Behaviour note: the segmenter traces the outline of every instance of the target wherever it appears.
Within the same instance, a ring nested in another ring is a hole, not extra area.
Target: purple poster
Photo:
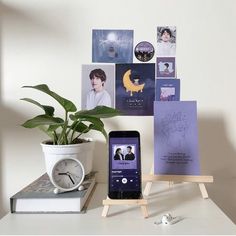
[[[170,102],[156,101],[154,103],[154,173],[157,174],[184,175],[199,175],[200,173],[199,159],[198,142],[197,113],[197,106],[196,101],[174,101]]]
[[[123,115],[146,116],[153,116],[153,102],[155,99],[155,63],[145,63],[147,64],[139,63],[134,64],[116,64],[116,108],[120,110]]]
[[[176,76],[176,70],[175,61],[175,57],[157,57],[156,62],[156,77],[159,78],[175,78]]]

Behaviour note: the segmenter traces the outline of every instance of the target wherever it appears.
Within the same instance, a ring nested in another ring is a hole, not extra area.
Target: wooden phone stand
[[[102,215],[103,217],[107,217],[109,209],[110,206],[115,205],[135,205],[140,206],[142,213],[144,218],[148,218],[147,201],[148,200],[141,198],[143,199],[109,199],[107,196],[107,199],[103,200],[103,208]]]

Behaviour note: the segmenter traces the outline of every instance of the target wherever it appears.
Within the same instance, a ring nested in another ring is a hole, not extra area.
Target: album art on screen
[[[120,110],[125,115],[148,116],[153,115],[153,102],[155,99],[155,63],[150,63],[144,64],[138,63],[136,64],[117,64],[116,67],[116,108]]]
[[[160,56],[175,56],[176,54],[176,27],[174,26],[161,26],[157,27],[157,55]]]
[[[92,109],[99,105],[102,105],[110,107],[114,107],[114,102],[115,74],[115,66],[110,64],[106,65],[98,64],[91,64],[89,65],[82,65],[82,75],[81,98],[81,105],[82,109],[88,109],[86,110]]]
[[[200,175],[199,153],[198,146],[197,110],[197,106],[196,101],[177,101],[167,102],[155,101],[154,104],[154,173],[164,175],[164,174],[171,175]]]
[[[157,57],[156,60],[156,77],[159,78],[175,78],[176,76],[176,70],[175,61],[175,57]]]
[[[92,31],[92,62],[113,63],[132,63],[133,61],[133,30],[104,30],[98,29]]]
[[[132,143],[133,144],[126,143],[128,144],[113,144],[112,147],[112,152],[113,156],[112,163],[112,169],[136,169],[137,167],[136,154],[137,156],[137,145]]]
[[[156,82],[156,96],[155,100],[158,101],[179,101],[180,99],[180,79],[157,79]]]

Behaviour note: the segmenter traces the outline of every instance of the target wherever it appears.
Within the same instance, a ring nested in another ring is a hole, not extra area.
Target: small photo
[[[135,169],[137,164],[136,161],[136,145],[132,144],[125,144],[127,145],[121,144],[116,144],[112,146],[113,159],[112,164],[112,168],[115,169]]]
[[[157,27],[157,55],[160,56],[175,56],[176,54],[176,27],[174,26],[161,26]]]
[[[164,78],[166,79],[157,79],[156,82],[156,101],[180,101],[180,79],[170,79]]]
[[[175,57],[157,57],[156,64],[156,77],[159,78],[174,78],[176,77],[175,64]]]
[[[133,30],[105,30],[97,29],[92,31],[92,62],[113,63],[132,63],[133,61]]]
[[[138,43],[135,48],[134,52],[135,56],[139,61],[146,62],[150,61],[153,57],[155,52],[153,45],[150,43],[145,41],[141,41],[143,42]]]
[[[175,88],[173,87],[168,88],[166,87],[162,87],[161,90],[160,97],[160,101],[173,101],[175,97]]]
[[[82,109],[83,109],[89,110],[94,108],[97,106],[102,106],[113,107],[114,109],[114,103],[115,103],[114,99],[115,73],[115,69],[114,65],[108,65],[94,64],[92,65],[82,65],[82,84],[81,89],[82,87],[81,94],[82,94],[81,99],[82,97],[81,105]]]

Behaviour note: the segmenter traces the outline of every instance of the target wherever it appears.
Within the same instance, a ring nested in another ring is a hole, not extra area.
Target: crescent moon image
[[[130,90],[130,96],[133,96],[133,92],[140,92],[138,91],[142,92],[145,85],[145,83],[138,85],[133,83],[130,79],[131,73],[131,69],[127,70],[129,71],[126,71],[123,77],[123,84],[126,89],[126,92],[129,92]]]

